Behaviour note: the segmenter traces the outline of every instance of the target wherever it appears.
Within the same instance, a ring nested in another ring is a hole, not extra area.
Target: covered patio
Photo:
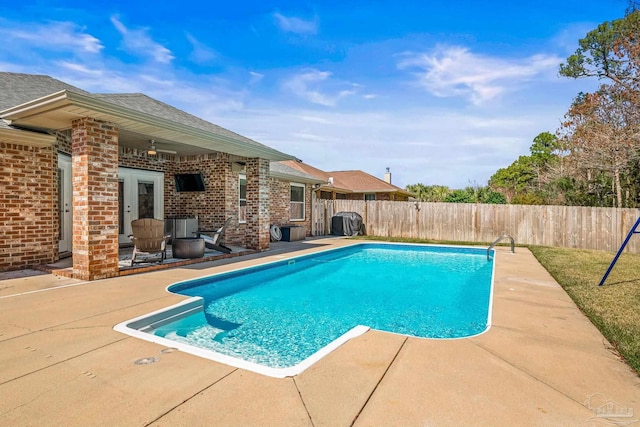
[[[149,256],[135,263],[131,263],[133,250],[133,246],[120,246],[119,251],[118,262],[119,276],[124,276],[134,274],[167,269],[227,259],[256,253],[257,251],[237,246],[231,246],[232,251],[229,253],[220,252],[213,249],[205,248],[203,257],[187,258],[189,259],[174,257],[172,245],[168,245],[167,250],[167,258],[160,262],[158,260],[158,256]],[[59,261],[44,265],[38,267],[38,270],[53,274],[62,277],[73,278],[73,257],[71,253],[69,256],[61,258]],[[287,242],[273,242],[277,248]]]
[[[92,94],[45,76],[3,73],[3,77],[12,89],[9,95],[15,99],[4,100],[5,105],[16,105],[2,110],[3,127],[0,140],[17,141],[25,146],[10,147],[18,162],[31,155],[35,169],[43,171],[43,185],[51,185],[50,202],[41,209],[51,216],[50,235],[24,236],[33,226],[31,217],[26,221],[20,234],[16,234],[15,247],[23,247],[28,241],[28,250],[36,255],[24,255],[23,259],[46,259],[48,264],[64,257],[66,252],[73,252],[73,277],[84,280],[96,280],[120,275],[119,246],[128,242],[131,221],[138,218],[164,218],[183,217],[195,219],[198,229],[216,229],[230,217],[235,220],[226,237],[228,243],[257,251],[269,249],[269,162],[294,159],[291,155],[283,153],[142,94]],[[197,188],[181,188],[173,178],[184,174],[197,175],[203,184]]]

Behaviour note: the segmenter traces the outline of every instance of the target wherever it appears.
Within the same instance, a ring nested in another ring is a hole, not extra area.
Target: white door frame
[[[123,206],[118,209],[122,209],[123,217],[123,229],[119,230],[118,243],[130,243],[131,241],[128,236],[131,234],[131,221],[139,218],[138,205],[138,183],[154,183],[154,217],[160,219],[164,219],[164,174],[161,172],[142,170],[123,167],[118,167],[119,189],[121,181],[123,192],[122,198],[123,202]]]
[[[72,160],[70,156],[58,153],[58,177],[59,181],[58,185],[59,213],[59,252],[72,252],[73,228],[73,216],[72,177]]]

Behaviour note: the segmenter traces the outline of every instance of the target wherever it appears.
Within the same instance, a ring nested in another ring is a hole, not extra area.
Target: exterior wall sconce
[[[150,140],[150,146],[148,150],[147,149],[147,154],[150,155],[156,155],[157,153],[155,145],[155,141],[154,140]]]

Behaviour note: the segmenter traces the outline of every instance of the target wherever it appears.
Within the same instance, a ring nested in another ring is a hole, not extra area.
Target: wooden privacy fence
[[[488,204],[425,203],[382,201],[316,200],[313,207],[313,235],[331,234],[331,218],[335,213],[345,211],[358,213],[362,216],[368,235],[467,242],[490,243],[503,233],[513,237],[517,244],[525,244],[611,251],[617,251],[626,236],[640,214],[640,209],[630,209],[566,206],[500,205]],[[640,235],[633,236],[626,248],[627,252],[640,253]]]

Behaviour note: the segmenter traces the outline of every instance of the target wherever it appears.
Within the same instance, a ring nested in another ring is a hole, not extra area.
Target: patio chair
[[[206,247],[220,252],[227,253],[227,254],[232,252],[232,250],[222,244],[222,240],[225,232],[227,228],[230,224],[233,218],[234,217],[229,217],[219,229],[215,230],[199,230],[197,234],[199,238],[203,239]]]
[[[132,265],[137,262],[146,262],[147,258],[141,261],[136,260],[137,255],[160,254],[159,262],[162,263],[166,258],[167,241],[171,236],[165,234],[164,225],[164,221],[159,219],[147,218],[134,220],[131,223],[133,234],[129,236],[134,245],[131,262]]]

